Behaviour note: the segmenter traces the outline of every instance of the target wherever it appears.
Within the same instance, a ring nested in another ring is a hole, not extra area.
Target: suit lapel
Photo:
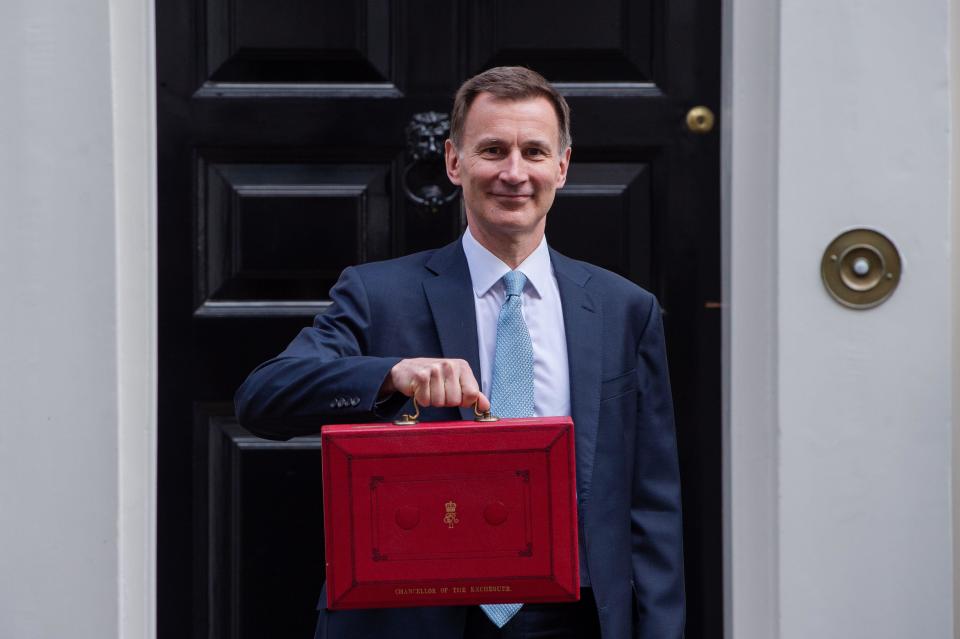
[[[472,283],[467,262],[460,240],[438,250],[425,266],[436,275],[424,280],[423,286],[439,336],[443,357],[467,360],[480,383],[479,353],[477,339],[476,315]],[[462,419],[473,419],[473,408],[460,408]]]
[[[601,307],[584,287],[590,276],[589,272],[573,260],[551,250],[551,260],[557,279],[563,311],[570,375],[571,410],[575,431],[578,493],[581,500],[586,500],[590,491],[598,430],[601,372]]]

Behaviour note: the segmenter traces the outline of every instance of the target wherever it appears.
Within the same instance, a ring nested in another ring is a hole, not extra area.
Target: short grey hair
[[[489,93],[498,99],[516,101],[539,97],[544,97],[551,103],[556,113],[559,125],[559,143],[561,153],[573,144],[570,132],[570,108],[563,96],[540,74],[528,68],[513,66],[502,66],[493,68],[474,76],[463,83],[456,93],[451,118],[451,139],[456,147],[460,149],[467,113],[474,100],[482,93]]]

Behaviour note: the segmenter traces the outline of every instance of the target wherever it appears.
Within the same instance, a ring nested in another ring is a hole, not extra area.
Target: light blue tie
[[[522,314],[522,292],[527,279],[521,271],[509,271],[502,278],[506,292],[506,298],[498,318],[491,388],[491,412],[500,417],[525,417],[534,415],[534,395],[533,352],[530,336]],[[523,606],[519,603],[480,605],[484,612],[497,627],[502,628]]]
[[[534,395],[533,352],[530,336],[522,314],[522,291],[528,278],[520,271],[511,271],[503,275],[506,297],[498,318],[491,388],[491,412],[500,417],[525,417],[534,415]]]

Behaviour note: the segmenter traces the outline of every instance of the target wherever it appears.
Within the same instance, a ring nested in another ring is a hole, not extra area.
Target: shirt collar
[[[470,272],[474,292],[477,297],[483,297],[511,268],[477,241],[468,227],[462,238],[462,244]],[[537,297],[541,297],[541,292],[548,283],[547,279],[553,276],[548,246],[544,236],[537,247],[516,269],[523,272]]]

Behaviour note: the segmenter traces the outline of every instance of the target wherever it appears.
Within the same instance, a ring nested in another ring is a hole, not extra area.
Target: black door
[[[230,404],[234,390],[253,366],[279,351],[325,304],[328,290],[343,267],[445,244],[463,228],[458,201],[443,202],[451,188],[429,157],[412,162],[405,131],[417,113],[448,112],[461,80],[492,65],[517,64],[533,67],[559,86],[572,105],[574,149],[569,179],[548,218],[547,239],[561,251],[617,271],[656,293],[664,307],[680,443],[686,525],[688,637],[720,637],[722,605],[720,491],[719,145],[717,134],[691,134],[684,119],[693,105],[719,106],[720,14],[717,0],[475,0],[164,0],[157,8],[160,224],[159,637],[302,638],[312,636],[314,609],[323,576],[319,448],[314,438],[281,443],[258,440],[237,427]],[[430,141],[413,130],[413,140]]]

